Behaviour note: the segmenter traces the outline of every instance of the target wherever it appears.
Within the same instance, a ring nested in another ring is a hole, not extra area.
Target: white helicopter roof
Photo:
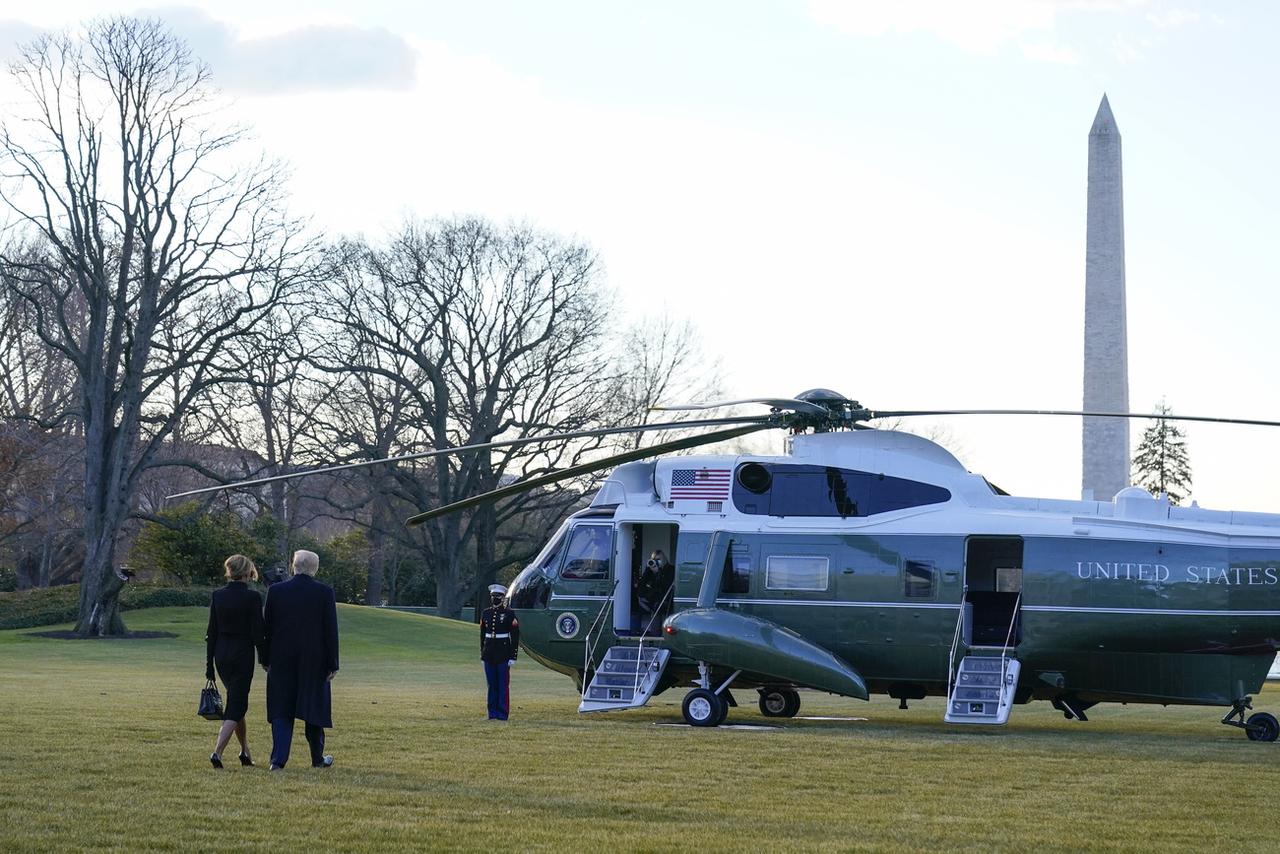
[[[1213,510],[1172,506],[1163,496],[1156,498],[1139,487],[1127,487],[1110,500],[1065,500],[1001,495],[980,475],[968,472],[955,456],[936,443],[914,434],[883,429],[794,435],[789,455],[693,455],[662,458],[652,462],[628,463],[614,470],[593,500],[592,506],[626,506],[627,515],[686,517],[683,524],[701,527],[698,518],[740,516],[743,525],[779,525],[768,517],[739,514],[732,502],[732,474],[745,462],[826,466],[873,473],[946,488],[952,499],[943,503],[856,519],[807,519],[812,527],[884,525],[922,531],[965,530],[977,533],[989,527],[1016,525],[1019,530],[1064,533],[1086,526],[1103,526],[1116,536],[1190,535],[1275,538],[1280,535],[1280,514]],[[785,527],[806,525],[805,519],[791,517]]]

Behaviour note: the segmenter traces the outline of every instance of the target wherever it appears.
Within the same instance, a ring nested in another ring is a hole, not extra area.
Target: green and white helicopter
[[[945,695],[945,721],[960,724],[1006,724],[1013,706],[1041,699],[1078,722],[1099,702],[1227,706],[1222,723],[1241,728],[1253,741],[1276,741],[1280,724],[1269,712],[1247,714],[1280,648],[1280,515],[1177,507],[1134,486],[1103,502],[1012,497],[963,467],[945,448],[913,434],[871,428],[868,421],[926,415],[988,414],[1150,418],[1147,414],[1036,410],[871,410],[835,392],[817,388],[793,398],[718,402],[667,409],[709,409],[741,404],[767,405],[768,413],[563,434],[560,438],[674,428],[715,428],[522,482],[411,517],[409,525],[562,480],[612,468],[589,507],[572,515],[510,586],[508,600],[521,622],[521,644],[533,659],[575,680],[582,713],[636,708],[667,689],[686,688],[682,716],[693,726],[718,726],[737,702],[732,689],[756,688],[760,711],[771,718],[795,716],[803,688],[867,700],[874,692],[907,701]],[[767,429],[790,431],[789,453],[782,455],[665,455]],[[1276,421],[1169,415],[1175,420],[1280,426]],[[435,451],[429,455],[540,441],[541,437]],[[649,597],[656,571],[667,589]]]

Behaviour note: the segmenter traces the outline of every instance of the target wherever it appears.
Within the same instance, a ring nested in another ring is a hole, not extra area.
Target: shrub
[[[121,596],[121,609],[125,611],[161,607],[186,607],[191,606],[208,607],[211,601],[212,587],[172,587],[147,584],[131,585],[125,587]]]
[[[245,530],[239,518],[231,512],[203,512],[197,502],[191,502],[162,512],[163,523],[147,522],[142,526],[130,557],[131,563],[164,572],[187,584],[219,584],[223,577],[223,563],[228,556],[239,553],[252,557],[260,551],[259,545]]]
[[[55,587],[0,594],[0,629],[14,629],[74,622],[78,616],[79,600],[79,585],[74,584]],[[212,589],[205,587],[171,587],[149,584],[128,584],[122,591],[120,600],[122,611],[156,607],[209,606]]]
[[[64,585],[57,587],[37,589],[8,593],[0,593],[0,629],[16,629],[74,621],[78,613],[79,585]]]
[[[366,590],[369,561],[369,548],[367,539],[362,531],[357,530],[322,543],[311,540],[305,544],[300,538],[298,547],[316,551],[320,558],[319,580],[333,587],[338,602],[362,604]]]
[[[204,513],[196,502],[161,512],[163,522],[147,522],[140,532],[129,560],[136,566],[161,571],[189,585],[220,585],[223,580],[223,561],[231,554],[243,554],[255,561],[260,573],[287,564],[288,556],[279,552],[283,525],[268,515],[261,516],[245,524],[235,514],[227,512]],[[361,604],[366,589],[370,547],[364,533],[357,530],[322,543],[303,531],[291,536],[289,548],[315,551],[320,557],[320,579],[334,588],[339,602]]]
[[[14,592],[17,588],[17,575],[14,570],[6,567],[0,567],[0,592]]]
[[[253,543],[251,550],[243,552],[254,561],[260,573],[276,567],[287,567],[288,555],[281,552],[281,543],[286,539],[285,534],[286,526],[268,514],[262,514],[248,523],[246,531]]]

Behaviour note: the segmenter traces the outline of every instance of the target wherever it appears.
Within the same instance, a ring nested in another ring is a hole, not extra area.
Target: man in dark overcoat
[[[330,768],[334,758],[324,754],[325,728],[332,728],[330,683],[339,670],[338,633],[334,590],[315,579],[319,561],[315,552],[300,550],[293,555],[293,577],[288,581],[271,585],[267,595],[263,625],[265,638],[259,658],[267,672],[267,716],[272,728],[271,770],[283,769],[289,758],[295,719],[303,719],[313,767]]]

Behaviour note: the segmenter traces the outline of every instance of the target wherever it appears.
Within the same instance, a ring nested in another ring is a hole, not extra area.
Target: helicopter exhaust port
[[[745,489],[753,494],[759,495],[768,491],[772,483],[772,475],[767,467],[757,462],[748,462],[739,467],[737,474],[737,481]]]

